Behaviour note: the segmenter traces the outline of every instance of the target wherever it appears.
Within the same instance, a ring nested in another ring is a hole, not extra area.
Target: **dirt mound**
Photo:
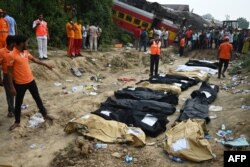
[[[95,148],[96,141],[91,140],[87,140],[83,137],[78,137],[74,143],[72,143],[64,149],[56,153],[54,158],[49,167],[59,167],[57,166],[64,167],[72,166],[79,167],[85,166],[92,167],[104,167],[108,166],[117,167],[125,167],[128,165],[132,167],[145,166],[149,166],[153,165],[154,161],[151,157],[149,152],[142,151],[138,148],[132,148],[127,146],[126,144],[122,145],[118,145],[114,144],[112,145],[108,144],[107,148],[99,149]],[[133,159],[133,163],[129,164],[125,162],[125,155],[132,155]]]
[[[188,53],[188,57],[191,59],[197,59],[204,60],[202,59],[211,60],[216,60],[217,58],[217,50],[215,49],[207,49],[205,50],[195,50]]]

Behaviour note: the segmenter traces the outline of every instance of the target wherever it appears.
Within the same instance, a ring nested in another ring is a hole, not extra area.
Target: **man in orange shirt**
[[[153,39],[150,41],[151,45],[150,49],[151,49],[150,65],[150,76],[153,76],[153,72],[156,77],[158,75],[158,71],[159,61],[161,50],[161,41],[160,36],[156,35],[155,39]]]
[[[81,56],[80,51],[81,51],[82,43],[82,26],[80,22],[79,18],[77,18],[77,22],[75,24],[74,22],[75,31],[74,35],[75,51],[75,56]]]
[[[39,94],[39,92],[35,81],[30,67],[29,64],[29,60],[33,61],[33,62],[44,66],[51,70],[52,70],[52,67],[33,57],[27,50],[27,46],[28,38],[24,36],[19,35],[15,37],[15,39],[16,45],[14,49],[10,54],[10,58],[8,66],[8,79],[12,96],[16,96],[15,101],[15,123],[10,127],[10,131],[20,126],[21,108],[21,107],[24,97],[26,90],[29,90],[39,109],[39,111],[43,116],[45,120],[52,120],[52,117],[48,115],[46,108],[44,106]]]
[[[43,16],[44,15],[40,14],[38,19],[33,22],[33,29],[35,29],[36,36],[38,44],[39,57],[40,61],[42,59],[48,59],[47,54],[47,41],[49,38],[49,34],[48,29],[47,22],[43,20]]]
[[[7,46],[5,48],[1,48],[0,51],[0,65],[2,65],[3,77],[3,81],[0,75],[0,82],[2,82],[5,90],[7,103],[8,105],[8,117],[13,117],[14,111],[14,95],[13,97],[10,93],[10,89],[8,81],[7,71],[9,59],[9,53],[13,50],[15,43],[15,37],[13,36],[8,36],[6,40]],[[1,68],[0,70],[0,74],[1,74]]]
[[[232,44],[229,43],[229,38],[227,35],[224,39],[224,42],[221,44],[220,45],[218,51],[219,65],[218,74],[218,78],[221,78],[221,74],[224,78],[225,76],[225,74],[224,74],[226,71],[230,60],[233,52],[233,48]],[[223,64],[224,64],[224,67],[222,73],[221,72]]]
[[[0,9],[0,48],[4,48],[6,45],[6,39],[8,35],[9,31],[9,26],[7,20],[4,19],[4,13],[2,9]]]
[[[74,41],[75,31],[75,27],[72,19],[68,19],[70,20],[66,23],[66,29],[68,41],[68,45],[67,54],[70,58],[73,58],[75,55],[75,46]]]

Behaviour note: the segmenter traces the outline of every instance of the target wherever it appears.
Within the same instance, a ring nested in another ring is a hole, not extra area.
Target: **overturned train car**
[[[169,41],[168,41],[170,44],[173,43],[179,30],[179,26],[175,24],[171,21],[164,19],[158,18],[153,14],[135,7],[129,5],[117,0],[114,0],[112,9],[113,15],[113,20],[116,25],[121,28],[129,32],[133,33],[134,29],[139,26],[146,28],[148,30],[152,28],[156,28],[159,29],[163,27],[169,31]]]

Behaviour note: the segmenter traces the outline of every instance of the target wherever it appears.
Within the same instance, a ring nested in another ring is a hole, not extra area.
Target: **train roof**
[[[155,15],[151,13],[141,9],[135,7],[122,2],[118,0],[113,0],[113,3],[118,6],[134,12],[149,18],[152,19],[156,16]],[[171,21],[164,18],[162,19],[162,23],[163,23],[170,26],[177,28],[179,28],[178,26]]]

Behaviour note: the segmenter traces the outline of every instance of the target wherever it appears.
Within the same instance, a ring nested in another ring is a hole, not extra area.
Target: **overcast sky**
[[[161,4],[185,4],[189,5],[189,9],[192,10],[193,8],[193,12],[197,14],[202,15],[209,13],[216,19],[221,20],[221,21],[226,19],[226,15],[230,15],[230,20],[235,20],[240,17],[243,17],[250,21],[250,0],[148,0],[146,1],[153,2],[157,2]]]

